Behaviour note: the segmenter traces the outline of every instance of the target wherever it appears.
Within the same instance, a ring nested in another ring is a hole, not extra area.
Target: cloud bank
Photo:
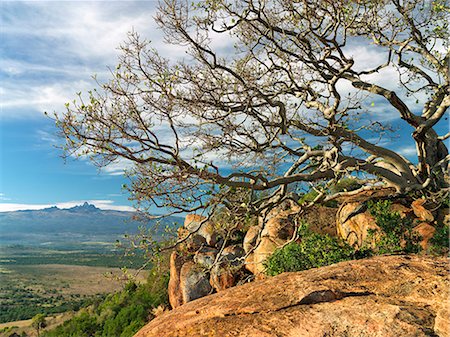
[[[134,211],[133,207],[121,205],[115,205],[113,200],[77,200],[76,201],[60,202],[55,203],[51,204],[31,204],[9,203],[0,203],[0,212],[6,212],[24,210],[39,210],[55,206],[61,209],[66,209],[81,205],[86,202],[95,206],[100,209],[105,210],[128,211]]]

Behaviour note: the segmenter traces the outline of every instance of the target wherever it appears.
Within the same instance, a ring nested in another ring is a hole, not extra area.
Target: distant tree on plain
[[[46,320],[46,315],[42,314],[37,314],[32,318],[32,322],[31,326],[36,330],[37,334],[38,337],[40,336],[40,331],[41,333],[42,329],[46,328],[47,325]]]

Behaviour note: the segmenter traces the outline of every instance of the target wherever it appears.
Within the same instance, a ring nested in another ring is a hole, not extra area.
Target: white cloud
[[[60,139],[58,139],[55,133],[51,133],[43,130],[38,130],[37,133],[39,139],[47,144],[57,145],[60,143]]]
[[[2,79],[0,91],[0,118],[41,117],[43,111],[61,111],[67,101],[74,99],[76,92],[84,92],[97,86],[90,78],[95,73],[101,81],[109,77],[108,65],[112,67],[117,63],[118,47],[127,37],[127,33],[133,29],[140,32],[145,36],[154,34],[156,27],[152,19],[155,9],[155,1],[139,2],[51,2],[37,2],[11,2],[2,6],[2,19],[5,23],[2,27],[2,39],[7,47],[0,60],[2,66],[0,71],[5,75]]]
[[[127,159],[119,157],[114,161],[104,166],[100,166],[100,171],[105,173],[108,175],[115,176],[124,175],[126,171],[127,171],[133,168],[134,164],[133,162]],[[84,154],[84,151],[88,151],[88,148],[85,146],[81,146],[77,151],[73,152],[70,156],[77,160],[87,161],[90,159],[89,155]],[[47,142],[52,143],[51,138]]]
[[[75,96],[76,91],[85,91],[93,87],[93,83],[85,81],[77,81],[72,83],[56,83],[25,86],[13,85],[7,82],[0,90],[0,115],[4,118],[20,118],[36,116],[43,117],[44,110],[52,114],[54,111],[61,112],[65,109],[64,104],[68,102],[70,98]]]
[[[130,161],[129,160],[120,158],[121,159],[119,159],[101,169],[103,171],[110,175],[123,175],[125,171],[130,170],[133,166],[134,164]]]
[[[406,157],[417,156],[417,150],[415,146],[407,146],[400,148],[396,150],[397,153]]]
[[[383,64],[387,59],[387,53],[374,46],[360,45],[351,45],[346,48],[346,54],[351,57],[352,57],[355,62],[355,71],[366,71],[371,69],[371,66]]]
[[[49,64],[34,63],[29,61],[5,58],[1,60],[2,66],[2,71],[6,73],[9,76],[16,76],[42,74],[46,74],[46,76],[64,76],[72,78],[82,76],[87,79],[95,73],[98,74],[105,75],[109,74],[106,68],[100,73],[98,68],[93,64],[85,64],[81,65],[69,64],[65,63],[63,67],[56,66]]]
[[[115,49],[126,37],[127,32],[133,29],[147,32],[149,28],[157,27],[151,19],[155,12],[154,1],[134,2],[127,3],[121,2],[87,2],[81,1],[71,2],[56,2],[52,3],[44,2],[22,3],[20,13],[12,11],[6,17],[10,20],[10,24],[3,26],[3,34],[40,38],[49,43],[57,43],[59,49],[51,51],[55,54],[65,51],[69,57],[77,56],[89,60],[96,56],[102,59],[114,57],[117,53]]]
[[[114,205],[114,201],[110,200],[79,200],[75,201],[61,202],[50,204],[31,204],[9,203],[0,203],[0,212],[16,211],[21,210],[39,210],[55,206],[62,209],[65,209],[81,205],[85,202],[94,205],[98,208],[104,210],[129,211],[134,211],[134,208],[130,206],[120,205]]]
[[[0,201],[7,201],[12,199],[6,197],[4,193],[0,193]]]
[[[419,114],[425,102],[429,99],[429,95],[425,91],[421,91],[407,97],[405,87],[401,84],[399,71],[394,66],[390,65],[368,75],[362,75],[361,79],[395,92],[399,96],[412,112]],[[366,46],[353,43],[345,49],[347,56],[351,56],[355,62],[354,69],[358,71],[368,71],[373,69],[377,66],[384,64],[387,60],[387,51],[375,46]],[[381,122],[390,122],[401,119],[398,111],[390,105],[385,98],[365,92],[360,92],[357,99],[367,110],[371,118]],[[337,85],[342,97],[346,98],[349,93],[352,98],[359,90],[353,87],[349,81],[344,80],[340,80]],[[409,89],[417,89],[427,84],[423,81],[408,83]],[[406,73],[402,75],[402,83],[406,83],[409,75]],[[429,75],[438,81],[437,77],[430,71]]]

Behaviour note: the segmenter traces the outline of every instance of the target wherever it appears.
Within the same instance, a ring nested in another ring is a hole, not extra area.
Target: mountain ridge
[[[86,203],[65,209],[61,209],[55,206],[39,210],[27,210],[4,212],[0,212],[0,244],[24,244],[39,245],[50,242],[64,242],[64,240],[80,242],[105,241],[114,242],[125,234],[137,233],[140,227],[153,230],[157,237],[164,235],[164,227],[176,227],[182,223],[182,219],[174,216],[162,219],[160,221],[152,220],[139,221],[135,219],[136,212],[112,210],[102,210],[91,204]]]

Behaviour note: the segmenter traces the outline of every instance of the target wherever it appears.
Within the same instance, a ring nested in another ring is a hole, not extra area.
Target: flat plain
[[[75,310],[121,288],[126,283],[128,279],[136,274],[136,270],[132,268],[125,270],[113,265],[114,260],[119,265],[128,265],[113,253],[97,252],[68,252],[40,249],[24,250],[20,253],[14,249],[4,249],[1,254],[0,265],[0,323],[12,322],[29,319],[38,313],[52,314]],[[135,276],[138,282],[143,281],[147,275],[144,271]]]

